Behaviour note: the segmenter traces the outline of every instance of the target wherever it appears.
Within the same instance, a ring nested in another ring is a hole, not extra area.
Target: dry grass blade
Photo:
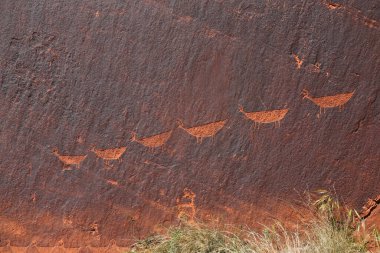
[[[291,231],[279,223],[276,223],[260,232],[235,228],[230,232],[201,223],[188,223],[184,222],[179,226],[168,229],[167,234],[163,235],[150,237],[135,244],[131,252],[140,253],[355,253],[368,252],[365,248],[367,241],[355,237],[354,211],[345,209],[325,191],[319,191],[320,198],[314,202],[317,213],[314,219],[306,223],[300,224],[299,228]],[[373,231],[373,236],[379,244],[379,231]]]

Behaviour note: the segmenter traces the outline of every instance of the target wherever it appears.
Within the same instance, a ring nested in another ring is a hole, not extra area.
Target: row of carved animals
[[[251,112],[246,112],[241,105],[238,110],[248,119],[258,124],[264,124],[273,123],[279,126],[281,120],[285,117],[289,110],[290,109],[282,109]],[[303,90],[303,98],[308,99],[318,106],[322,109],[327,108],[341,107],[350,100],[354,93],[354,92],[321,97],[312,97],[307,90]],[[192,127],[185,127],[182,122],[179,122],[179,127],[197,139],[198,143],[204,138],[212,137],[223,128],[227,120],[219,121]],[[142,138],[137,137],[136,133],[132,132],[132,142],[137,142],[149,148],[156,148],[165,144],[171,136],[173,130],[151,136]],[[126,147],[116,147],[118,148],[104,149],[100,149],[92,148],[91,151],[95,153],[97,157],[101,158],[107,161],[120,159],[126,150]],[[65,166],[74,165],[80,166],[79,165],[88,155],[65,155],[59,154],[58,150],[54,148],[53,152]]]

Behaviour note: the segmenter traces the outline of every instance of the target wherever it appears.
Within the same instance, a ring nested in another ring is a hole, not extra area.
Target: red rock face
[[[361,214],[360,212],[361,219],[365,220],[365,221],[367,225],[371,229],[375,228],[380,225],[380,213],[379,209],[380,201],[380,195],[377,196],[377,197],[373,199],[369,199],[362,209]]]
[[[292,200],[297,199],[300,192],[322,188],[334,190],[344,201],[359,209],[368,198],[380,194],[380,101],[379,97],[380,7],[377,0],[338,1],[334,2],[286,0],[270,1],[180,1],[158,0],[93,1],[54,0],[48,1],[2,0],[0,7],[0,245],[11,247],[82,247],[83,251],[98,247],[122,247],[139,238],[170,224],[182,214],[251,225],[277,218],[285,220],[294,214]]]

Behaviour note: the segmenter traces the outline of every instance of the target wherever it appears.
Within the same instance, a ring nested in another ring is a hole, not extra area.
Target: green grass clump
[[[343,208],[329,196],[327,192],[319,192],[323,195],[314,204],[316,214],[315,219],[305,224],[301,224],[299,229],[290,231],[280,224],[276,223],[271,227],[266,227],[262,232],[234,228],[227,231],[219,228],[215,228],[210,225],[192,222],[184,222],[180,225],[175,227],[169,228],[165,235],[158,235],[150,237],[135,244],[130,252],[137,253],[353,253],[368,252],[365,247],[367,242],[354,236],[357,225],[357,219],[354,218],[355,212]]]
[[[241,239],[234,235],[214,229],[207,228],[206,225],[186,223],[176,227],[170,228],[167,236],[156,236],[140,242],[135,245],[135,251],[131,252],[148,253],[152,252],[163,253],[168,253],[207,252],[251,252],[248,245]]]

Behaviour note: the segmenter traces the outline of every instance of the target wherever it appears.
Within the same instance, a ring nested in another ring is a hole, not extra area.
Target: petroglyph
[[[333,10],[339,8],[340,8],[343,6],[337,3],[325,3],[325,5],[326,5],[328,9]]]
[[[37,197],[35,192],[31,194],[31,198],[32,202],[36,202]]]
[[[117,181],[109,179],[107,179],[106,182],[111,185],[114,186],[119,186],[119,183]]]
[[[76,140],[78,142],[76,143],[83,144],[84,142],[84,141],[83,137],[79,136],[78,136]]]
[[[305,70],[309,73],[321,73],[321,65],[320,63],[316,63],[314,64],[307,64],[309,65],[305,66]],[[327,71],[326,74],[328,77]]]
[[[299,56],[295,54],[292,54],[293,57],[296,62],[296,68],[299,69],[300,69],[303,63],[303,60],[299,58]]]
[[[196,213],[196,207],[195,202],[196,194],[189,189],[185,188],[181,197],[176,199],[178,213],[177,217],[179,218],[188,217],[190,221],[194,221],[194,220]]]
[[[370,216],[373,211],[380,205],[380,196],[379,194],[376,198],[372,199],[368,199],[367,203],[364,206],[360,214],[360,218],[363,219],[365,219]]]
[[[53,149],[53,153],[64,165],[65,166],[76,165],[78,168],[80,164],[87,156],[88,155],[63,155],[59,154],[58,149]]]
[[[139,139],[138,138],[136,133],[134,132],[132,132],[132,136],[131,141],[139,143],[146,147],[153,148],[159,147],[165,144],[171,136],[172,135],[172,131],[167,131],[169,132],[166,132],[151,136]]]
[[[104,160],[119,160],[120,158],[126,150],[126,147],[117,147],[119,148],[103,149],[98,149],[92,148],[91,151],[95,153],[97,157],[101,158]]]
[[[362,20],[364,24],[365,25],[370,28],[378,28],[379,26],[379,25],[378,21],[377,21],[373,19],[371,19],[367,17],[362,17]]]
[[[320,114],[322,111],[322,109],[329,108],[339,107],[341,111],[343,109],[343,105],[347,103],[352,97],[354,93],[355,92],[345,93],[335,95],[320,97],[312,97],[309,92],[305,89],[302,91],[303,99],[307,99],[311,101],[320,107]]]
[[[187,128],[184,125],[180,120],[178,120],[179,128],[183,129],[185,131],[189,134],[197,138],[197,143],[201,142],[203,138],[212,137],[223,128],[227,120],[224,120],[210,123],[198,126]]]
[[[201,31],[200,34],[207,38],[212,39],[217,37],[221,39],[224,39],[228,41],[236,41],[240,38],[230,35],[229,35],[219,30],[213,28],[207,27],[209,26],[205,26],[199,31]]]
[[[341,10],[350,16],[354,21],[358,21],[364,25],[370,28],[378,28],[380,23],[376,20],[366,17],[368,16],[363,15],[361,11],[353,7],[347,6],[340,4],[336,3],[332,3],[328,1],[324,0],[322,0],[323,5],[325,6],[330,10]]]
[[[239,111],[245,115],[245,117],[253,121],[257,124],[262,124],[275,123],[275,126],[280,126],[280,121],[285,117],[289,110],[289,109],[268,110],[268,111],[247,112],[246,113],[241,105],[239,107]]]

